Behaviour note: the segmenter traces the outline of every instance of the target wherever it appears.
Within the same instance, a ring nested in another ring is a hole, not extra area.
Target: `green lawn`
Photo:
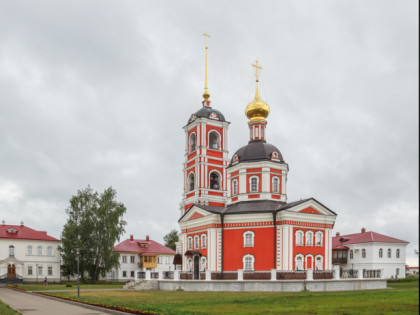
[[[389,283],[389,289],[380,290],[334,292],[267,293],[263,292],[192,292],[176,291],[172,292],[164,291],[117,291],[81,292],[81,300],[106,304],[118,305],[143,310],[151,310],[166,314],[281,314],[419,314],[419,284],[418,280],[414,282],[398,283]],[[61,292],[54,294],[66,297],[76,298],[77,292]]]
[[[22,314],[18,312],[11,308],[7,305],[0,301],[0,314],[3,315],[17,315]]]

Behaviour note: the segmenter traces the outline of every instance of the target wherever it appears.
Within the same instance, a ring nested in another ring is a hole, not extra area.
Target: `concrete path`
[[[25,315],[87,315],[118,314],[127,314],[125,313],[109,310],[99,310],[95,307],[78,306],[81,304],[70,303],[54,299],[41,296],[40,295],[21,292],[3,287],[0,287],[0,300],[9,305],[9,306]]]

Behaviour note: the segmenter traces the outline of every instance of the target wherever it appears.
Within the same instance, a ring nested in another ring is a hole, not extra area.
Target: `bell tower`
[[[191,115],[186,126],[184,126],[185,136],[185,159],[183,171],[184,173],[184,186],[183,199],[180,205],[181,216],[194,204],[198,204],[221,207],[225,206],[227,198],[227,179],[226,168],[228,164],[228,151],[227,134],[229,122],[226,122],[223,114],[219,111],[211,107],[210,95],[208,87],[207,54],[208,47],[207,42],[209,35],[205,33],[205,69],[205,84],[201,109]]]

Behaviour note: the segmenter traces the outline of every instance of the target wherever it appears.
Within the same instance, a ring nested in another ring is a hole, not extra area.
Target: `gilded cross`
[[[259,75],[258,71],[262,69],[262,67],[263,66],[259,65],[259,63],[257,59],[255,64],[251,64],[253,65],[251,66],[256,68],[256,81],[258,82]]]

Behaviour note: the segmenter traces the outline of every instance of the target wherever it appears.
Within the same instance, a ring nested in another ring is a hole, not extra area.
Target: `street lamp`
[[[76,248],[77,260],[77,280],[78,288],[77,295],[78,293],[78,298],[80,298],[80,291],[79,274],[79,256],[80,252],[79,248]]]
[[[38,264],[36,264],[36,283],[38,283]]]

